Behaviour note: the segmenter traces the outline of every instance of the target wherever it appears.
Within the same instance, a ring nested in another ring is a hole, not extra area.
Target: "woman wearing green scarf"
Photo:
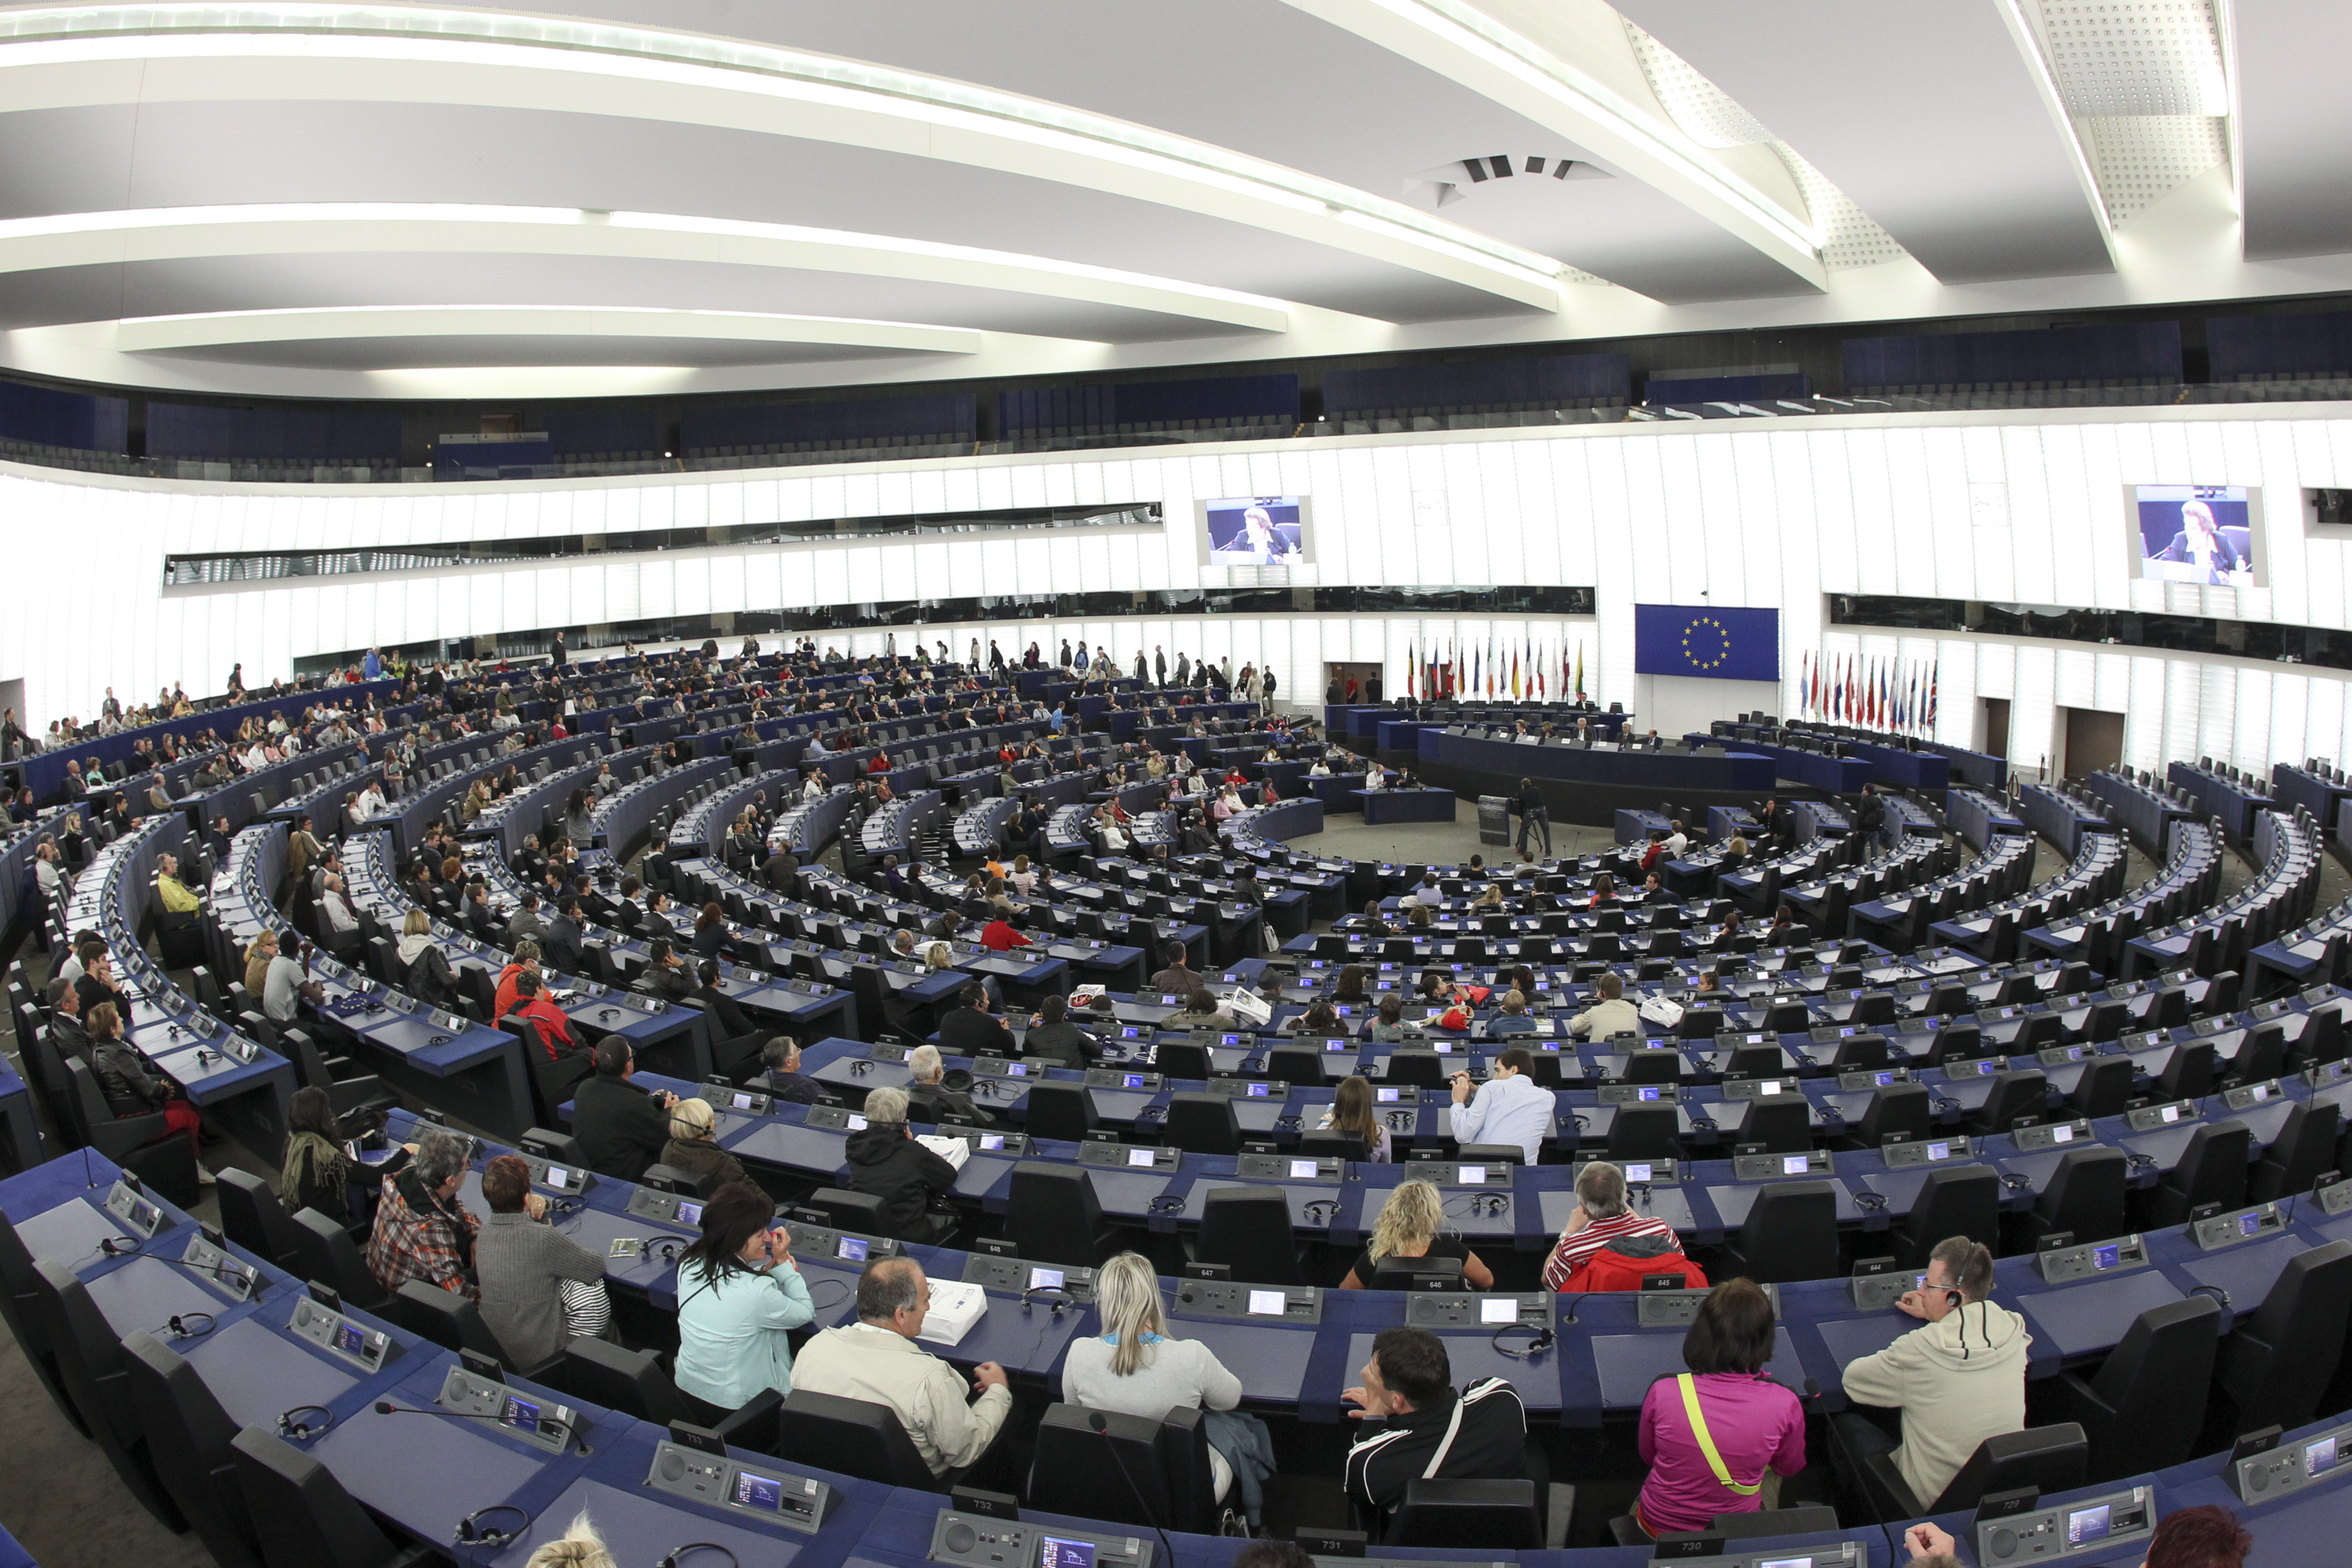
[[[289,1116],[289,1137],[277,1189],[281,1203],[289,1215],[310,1206],[347,1225],[352,1221],[348,1191],[355,1180],[373,1188],[382,1176],[399,1171],[416,1152],[416,1144],[404,1144],[382,1165],[363,1166],[345,1153],[332,1102],[325,1089],[308,1086],[293,1094]]]

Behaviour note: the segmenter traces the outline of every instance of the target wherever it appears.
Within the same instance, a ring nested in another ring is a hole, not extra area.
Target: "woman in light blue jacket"
[[[774,1202],[748,1182],[718,1187],[704,1205],[700,1238],[681,1256],[678,1275],[680,1342],[673,1378],[679,1390],[724,1412],[737,1409],[768,1388],[789,1394],[793,1363],[788,1331],[810,1324],[815,1311],[806,1285],[789,1254],[789,1234],[780,1227],[771,1232]]]

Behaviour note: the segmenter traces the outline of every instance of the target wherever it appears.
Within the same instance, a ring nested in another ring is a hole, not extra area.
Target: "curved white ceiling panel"
[[[1520,307],[1557,307],[1559,264],[1391,200],[1206,142],[980,86],[776,47],[559,18],[396,6],[184,6],[29,8],[0,13],[0,105],[27,110],[128,102],[348,100],[487,105],[713,126],[875,148],[1097,189],[1249,225],[1464,284]]]
[[[1996,0],[1939,0],[1898,5],[1883,0],[1618,0],[1618,7],[1724,89],[1836,184],[1935,276],[1946,284],[2110,270],[2113,262],[2077,150],[2058,121]]]
[[[885,237],[675,215],[467,205],[322,203],[80,213],[0,221],[0,273],[196,257],[291,253],[483,251],[614,257],[869,274],[1049,295],[1269,331],[1285,331],[1290,313],[1283,301],[1070,263]]]
[[[268,343],[300,343],[352,339],[376,340],[491,338],[526,341],[535,339],[702,341],[747,345],[821,345],[941,354],[970,354],[982,347],[982,332],[915,323],[801,316],[643,308],[531,305],[462,305],[288,309],[125,318],[115,324],[115,347],[128,353]]]

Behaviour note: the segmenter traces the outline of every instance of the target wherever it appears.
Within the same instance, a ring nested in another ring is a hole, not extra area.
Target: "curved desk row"
[[[353,1320],[385,1335],[386,1355],[373,1371],[346,1363],[290,1331],[300,1281],[233,1247],[261,1281],[255,1300],[237,1303],[189,1270],[154,1267],[144,1256],[100,1257],[97,1240],[128,1234],[100,1205],[113,1168],[59,1161],[0,1183],[0,1201],[34,1258],[72,1269],[106,1322],[122,1335],[194,1310],[215,1314],[210,1333],[171,1341],[235,1424],[270,1430],[291,1407],[317,1404],[334,1418],[322,1433],[294,1439],[360,1500],[398,1529],[475,1568],[512,1568],[587,1510],[622,1562],[653,1562],[688,1540],[722,1542],[741,1561],[811,1568],[923,1568],[944,1506],[940,1496],[781,1465],[742,1449],[728,1455],[766,1474],[808,1475],[834,1489],[835,1509],[812,1533],[741,1509],[676,1499],[650,1486],[661,1430],[570,1398],[585,1444],[556,1454],[483,1421],[373,1413],[377,1400],[430,1410],[456,1357],[397,1326],[355,1312]],[[1680,1328],[1643,1328],[1633,1296],[1560,1299],[1560,1343],[1524,1360],[1501,1357],[1488,1331],[1444,1332],[1455,1381],[1493,1373],[1513,1381],[1531,1411],[1582,1426],[1637,1405],[1653,1376],[1680,1370]],[[1387,1292],[1320,1293],[1313,1325],[1201,1315],[1168,1281],[1176,1333],[1203,1340],[1244,1382],[1250,1406],[1328,1422],[1371,1334],[1402,1321],[1408,1301]],[[2004,1265],[1998,1287],[2033,1323],[2037,1374],[2113,1344],[2135,1315],[2223,1274],[2255,1298],[2286,1258],[2331,1227],[2297,1223],[2290,1232],[2239,1250],[2226,1271],[2152,1241],[2145,1268],[2074,1286],[2042,1289],[2030,1273]],[[2280,1561],[2326,1561],[2347,1514],[2340,1479],[2288,1491],[2279,1502],[2240,1505],[2220,1479],[2222,1461],[2210,1457],[2148,1478],[2158,1512],[2208,1500],[2232,1504]],[[1793,1384],[1811,1375],[1831,1393],[1843,1363],[1887,1343],[1910,1322],[1891,1312],[1855,1313],[1841,1281],[1782,1287],[1772,1375]],[[946,1357],[960,1365],[992,1358],[1020,1379],[1054,1384],[1068,1343],[1095,1326],[1090,1307],[1041,1321],[1003,1290],[991,1290],[989,1310]],[[493,1504],[519,1507],[531,1522],[509,1546],[450,1546],[459,1519]],[[589,1238],[631,1232],[624,1184],[599,1183],[564,1225],[586,1224]],[[1650,1559],[1649,1548],[1516,1553],[1528,1568],[1631,1568]],[[1773,1560],[1819,1567],[1806,1542],[1853,1542],[1858,1562],[1883,1568],[1885,1535],[1867,1525],[1839,1536],[1790,1538]],[[802,1259],[824,1324],[845,1315],[850,1268],[810,1254]],[[1245,1542],[1177,1534],[1171,1568],[1226,1568]],[[195,1227],[185,1214],[164,1205],[166,1225],[142,1250],[177,1258]],[[1493,1552],[1384,1548],[1383,1560],[1487,1563]],[[913,1248],[929,1273],[959,1279],[971,1259],[961,1254]],[[2137,1563],[2143,1542],[2071,1560],[2084,1564]],[[1086,1527],[1086,1521],[1030,1510],[1025,1521]],[[2290,1442],[2334,1429],[2331,1420],[2288,1436]],[[553,1391],[509,1379],[524,1396]],[[1945,1521],[1966,1540],[1967,1519]]]

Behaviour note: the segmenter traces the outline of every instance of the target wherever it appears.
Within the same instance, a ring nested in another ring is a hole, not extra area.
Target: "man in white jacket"
[[[1989,1300],[1995,1279],[1990,1250],[1963,1236],[1939,1241],[1932,1250],[1923,1288],[1905,1294],[1896,1304],[1898,1310],[1927,1321],[1885,1350],[1847,1363],[1842,1379],[1845,1394],[1853,1404],[1901,1410],[1902,1441],[1890,1455],[1921,1509],[1928,1511],[1984,1438],[2024,1429],[2025,1380],[2031,1338],[2022,1317]],[[1836,1417],[1846,1451],[1858,1462],[1890,1450],[1885,1432],[1866,1415],[1851,1414]]]
[[[920,1265],[908,1258],[869,1262],[857,1283],[857,1322],[825,1331],[808,1342],[796,1359],[791,1378],[794,1388],[889,1405],[935,1477],[973,1464],[989,1448],[1012,1410],[1006,1373],[993,1362],[977,1365],[967,1403],[965,1380],[950,1364],[915,1344],[930,1302],[931,1290]]]

